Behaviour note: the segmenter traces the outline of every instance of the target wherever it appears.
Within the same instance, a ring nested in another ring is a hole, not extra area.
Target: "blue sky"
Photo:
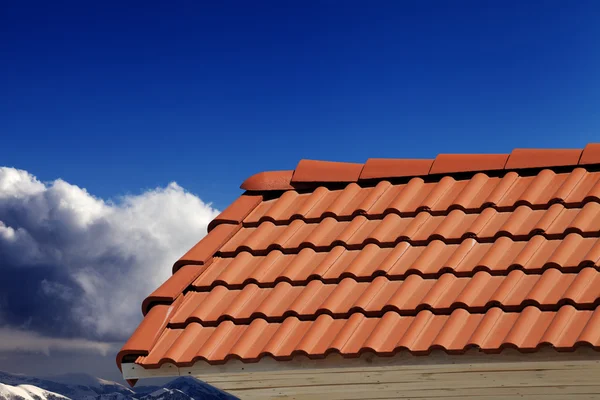
[[[139,192],[174,181],[222,209],[240,193],[238,186],[249,175],[264,170],[293,169],[300,158],[363,162],[370,157],[432,157],[441,152],[508,152],[515,147],[580,147],[600,138],[600,3],[592,1],[430,1],[194,2],[4,2],[0,16],[0,40],[2,88],[0,95],[0,159],[3,165],[25,169],[43,180],[64,179],[104,198]]]
[[[113,357],[141,319],[140,302],[170,275],[172,263],[203,237],[209,221],[241,193],[239,186],[246,177],[264,170],[293,169],[301,158],[362,162],[371,157],[433,158],[439,153],[508,152],[517,147],[580,148],[600,138],[600,1],[322,1],[276,1],[66,2],[5,1],[0,8],[0,302],[0,370],[34,374],[82,371],[109,379],[120,379]]]

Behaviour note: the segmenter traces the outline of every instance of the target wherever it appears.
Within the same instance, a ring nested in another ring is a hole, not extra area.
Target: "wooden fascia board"
[[[356,358],[344,358],[336,354],[332,354],[323,359],[310,359],[301,355],[289,361],[279,361],[266,357],[255,363],[244,363],[238,360],[231,360],[221,365],[212,365],[200,360],[190,367],[180,367],[167,363],[156,369],[147,369],[135,363],[122,363],[123,378],[128,379],[139,379],[156,377],[183,376],[194,376],[198,377],[237,374],[260,373],[286,373],[297,371],[349,372],[354,369],[362,371],[367,367],[372,371],[392,369],[400,371],[405,370],[425,369],[431,370],[460,368],[464,370],[464,364],[480,365],[485,364],[487,368],[517,368],[525,362],[529,368],[545,365],[550,362],[564,362],[589,363],[600,366],[600,352],[587,348],[580,348],[572,352],[559,352],[549,348],[545,348],[533,353],[522,353],[516,350],[506,349],[500,354],[488,354],[472,350],[460,355],[450,355],[442,351],[435,351],[427,356],[416,356],[406,353],[399,353],[393,356],[381,357],[368,353]]]

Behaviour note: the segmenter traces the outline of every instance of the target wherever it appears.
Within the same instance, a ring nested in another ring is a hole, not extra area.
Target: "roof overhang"
[[[348,358],[335,353],[321,359],[312,359],[305,356],[297,356],[288,361],[281,361],[268,357],[261,358],[258,362],[249,363],[234,359],[230,360],[223,364],[215,365],[200,360],[189,367],[180,367],[171,363],[166,363],[157,368],[147,368],[135,363],[122,363],[123,378],[127,380],[161,377],[190,376],[200,377],[226,374],[288,372],[312,370],[325,373],[330,372],[351,371],[357,369],[363,370],[367,367],[374,370],[392,367],[399,370],[413,370],[425,368],[430,371],[442,367],[448,369],[462,369],[466,365],[485,365],[489,368],[539,368],[550,363],[566,363],[570,365],[593,366],[600,370],[600,352],[588,347],[580,347],[573,351],[557,351],[549,346],[534,352],[523,352],[508,348],[497,354],[484,353],[476,349],[472,349],[462,354],[449,354],[442,350],[435,350],[427,355],[416,355],[406,352],[400,352],[390,356],[380,356],[367,352],[358,357]]]

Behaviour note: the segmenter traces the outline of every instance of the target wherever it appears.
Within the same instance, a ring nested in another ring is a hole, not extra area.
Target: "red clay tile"
[[[174,265],[175,274],[142,304],[147,316],[118,356],[118,365],[125,355],[139,356],[135,362],[149,369],[167,361],[183,367],[201,359],[220,364],[233,357],[253,362],[268,354],[282,360],[301,353],[318,359],[331,350],[352,357],[367,349],[385,356],[404,349],[421,356],[438,347],[457,354],[474,345],[486,352],[497,352],[507,346],[530,352],[547,343],[562,351],[584,343],[600,350],[600,314],[597,310],[600,294],[600,173],[585,165],[598,164],[599,145],[588,145],[585,150],[516,150],[507,155],[440,155],[434,160],[368,160],[365,165],[302,160],[296,170],[257,174],[242,185],[248,191],[211,223],[208,235]],[[408,182],[397,183],[397,177],[413,177]],[[272,191],[266,201],[259,192]],[[466,180],[460,172],[474,172]],[[557,166],[575,167],[567,171]]]
[[[434,160],[428,159],[395,159],[369,158],[365,164],[360,176],[360,180],[395,178],[418,176],[428,175]]]
[[[510,155],[506,164],[505,169],[540,168],[558,166],[570,166],[577,165],[580,157],[582,153],[582,149],[514,149]]]
[[[228,240],[232,238],[237,231],[241,229],[241,224],[237,225],[228,225],[219,225],[205,236],[202,240],[184,255],[174,264],[173,269],[174,274],[179,268],[185,265],[203,265],[208,263],[208,262],[214,255]]]
[[[542,311],[533,306],[526,307],[522,312],[505,312],[498,308],[493,308],[484,313],[470,313],[463,309],[456,309],[449,315],[435,315],[426,309],[415,316],[400,316],[394,312],[388,312],[382,317],[367,317],[361,314],[353,314],[349,319],[337,319],[327,315],[321,315],[314,321],[300,321],[295,317],[286,318],[285,322],[269,323],[258,317],[249,324],[237,325],[229,321],[221,322],[216,328],[199,326],[195,323],[190,323],[183,329],[168,328],[162,340],[171,346],[156,346],[151,357],[140,357],[139,363],[146,368],[156,368],[165,362],[171,361],[167,356],[172,348],[191,335],[184,335],[186,330],[196,329],[195,335],[207,338],[200,349],[185,355],[185,359],[193,362],[179,362],[178,365],[186,366],[197,360],[205,360],[213,364],[221,364],[232,356],[254,361],[268,354],[279,360],[288,360],[298,353],[319,358],[329,351],[343,349],[342,356],[354,357],[364,350],[374,350],[377,354],[388,355],[404,350],[419,355],[425,355],[436,348],[455,353],[461,353],[471,346],[477,346],[485,353],[495,353],[506,347],[516,347],[524,351],[532,351],[547,343],[562,351],[584,343],[596,349],[600,348],[600,319],[598,311],[578,310],[567,304],[556,311]]]
[[[260,191],[283,190],[294,189],[291,185],[291,181],[294,171],[266,171],[254,175],[245,180],[240,187],[241,189],[251,191]]]
[[[508,154],[441,154],[436,157],[431,167],[430,174],[442,174],[468,172],[500,170],[504,168],[509,156]]]
[[[118,367],[121,368],[123,358],[130,355],[147,355],[153,348],[163,331],[166,327],[169,320],[169,316],[175,311],[183,299],[182,297],[176,303],[169,305],[160,304],[152,308],[144,318],[140,324],[121,349],[117,355],[116,360]]]
[[[202,273],[206,269],[206,265],[185,265],[180,268],[165,282],[142,302],[142,312],[145,316],[150,308],[153,303],[173,303],[177,297],[197,279]]]
[[[437,276],[444,272],[452,271],[460,275],[472,275],[476,269],[506,274],[511,268],[518,267],[531,273],[539,273],[550,266],[572,272],[585,265],[600,266],[600,240],[596,237],[585,238],[576,233],[570,233],[563,239],[547,239],[538,234],[527,241],[515,241],[508,237],[501,237],[490,243],[479,243],[473,239],[467,239],[458,244],[446,244],[440,240],[434,240],[425,246],[413,246],[404,241],[391,248],[382,248],[372,242],[359,250],[351,250],[338,246],[327,252],[305,248],[297,254],[284,254],[272,251],[265,256],[253,256],[247,252],[240,253],[234,258],[217,258],[191,285],[202,291],[217,282],[227,285],[241,285],[252,281],[271,286],[280,281],[305,282],[311,277],[333,280],[338,280],[346,276],[360,278],[372,277],[382,273],[394,279],[413,273],[429,276]]]
[[[303,159],[298,164],[294,172],[292,179],[292,183],[329,182],[357,182],[364,164],[336,162],[309,160]]]
[[[515,172],[509,172],[503,177],[489,177],[481,172],[466,180],[456,180],[448,175],[437,182],[425,182],[420,178],[414,178],[406,184],[393,185],[386,181],[380,182],[377,186],[362,188],[351,182],[345,189],[329,190],[321,186],[311,193],[299,194],[294,191],[285,192],[280,198],[263,202],[245,219],[244,223],[255,224],[264,220],[275,222],[289,221],[293,218],[312,220],[330,216],[345,218],[360,214],[375,216],[389,212],[408,214],[427,209],[433,212],[446,212],[451,208],[459,208],[472,211],[491,206],[510,208],[520,204],[528,204],[532,206],[546,205],[552,202],[559,202],[569,204],[578,204],[590,199],[600,199],[600,172],[588,172],[582,168],[577,168],[571,172],[556,173],[548,169],[541,170],[537,175],[522,177]]]
[[[579,161],[579,165],[600,164],[600,143],[589,143],[584,149],[582,153]]]
[[[359,282],[351,278],[344,278],[338,283],[325,283],[314,279],[306,286],[293,286],[286,282],[280,282],[274,287],[260,288],[254,284],[249,284],[240,289],[231,289],[218,285],[209,292],[188,291],[181,306],[169,322],[178,325],[194,322],[212,324],[227,318],[239,323],[254,318],[265,318],[273,322],[292,316],[298,316],[305,320],[323,313],[339,316],[360,312],[373,316],[392,310],[403,315],[412,315],[423,309],[429,309],[438,314],[447,314],[456,308],[481,311],[497,306],[507,311],[514,310],[527,305],[534,305],[546,309],[556,308],[560,304],[569,303],[583,308],[593,307],[600,302],[600,271],[587,267],[576,273],[564,273],[554,268],[547,269],[541,274],[526,274],[521,270],[513,270],[507,275],[494,276],[484,271],[477,272],[471,277],[459,277],[450,273],[443,274],[438,278],[423,278],[418,275],[411,275],[403,280],[391,280],[383,276],[378,276],[371,282]],[[264,305],[270,305],[267,312]]]
[[[214,220],[209,223],[208,228],[208,232],[212,231],[216,226],[224,223],[238,225],[263,201],[263,195],[242,195],[237,199],[214,219]]]
[[[348,221],[338,221],[332,217],[327,217],[319,222],[307,223],[302,220],[295,220],[289,225],[276,225],[270,222],[263,222],[257,227],[241,228],[233,238],[222,245],[221,252],[228,255],[241,251],[249,251],[256,254],[277,248],[293,251],[305,246],[317,249],[326,249],[338,245],[348,247],[363,246],[370,242],[386,245],[390,245],[400,241],[407,241],[418,244],[436,239],[446,241],[459,241],[469,236],[488,241],[502,235],[518,238],[525,238],[537,234],[559,235],[567,231],[575,231],[588,234],[597,231],[600,223],[600,203],[588,202],[581,208],[567,208],[558,202],[546,209],[533,209],[526,205],[519,206],[513,211],[497,211],[492,208],[485,209],[482,213],[466,213],[459,209],[454,209],[446,215],[433,215],[426,211],[421,212],[415,216],[403,217],[396,214],[388,214],[382,219],[368,219],[363,216],[358,216]]]

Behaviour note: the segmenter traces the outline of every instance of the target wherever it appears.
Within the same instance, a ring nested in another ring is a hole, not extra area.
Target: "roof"
[[[219,365],[234,357],[251,364],[266,356],[285,361],[297,354],[319,359],[334,351],[350,358],[368,350],[382,356],[404,351],[423,356],[435,348],[458,354],[473,346],[491,354],[508,347],[531,352],[546,344],[560,350],[573,350],[580,344],[600,348],[600,271],[600,144],[591,144],[580,150],[515,150],[510,154],[441,154],[433,160],[370,159],[364,164],[301,160],[294,171],[264,172],[250,177],[240,187],[246,191],[210,224],[208,234],[173,266],[173,276],[148,297],[141,306],[145,318],[118,355],[116,363],[134,362],[150,370],[169,362],[181,367],[201,361]]]

